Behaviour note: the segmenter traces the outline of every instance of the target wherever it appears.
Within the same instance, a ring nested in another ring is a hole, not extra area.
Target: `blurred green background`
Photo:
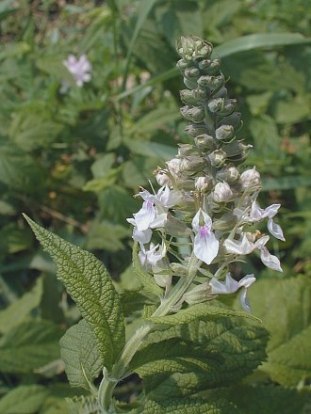
[[[1,48],[0,53],[0,225],[0,396],[4,396],[0,412],[54,414],[66,412],[62,396],[78,393],[67,386],[62,363],[59,359],[58,340],[66,328],[79,318],[77,310],[56,279],[53,263],[41,250],[21,215],[23,211],[36,221],[66,239],[94,252],[117,280],[119,274],[128,275],[131,258],[131,229],[125,219],[137,211],[139,201],[132,196],[153,177],[152,171],[175,154],[177,142],[190,142],[184,131],[185,124],[179,113],[179,91],[183,82],[175,67],[178,57],[175,51],[176,40],[181,34],[201,36],[215,44],[214,56],[221,57],[231,97],[238,99],[244,122],[239,136],[254,146],[246,165],[256,165],[263,178],[262,206],[278,202],[283,205],[278,218],[286,236],[286,243],[274,242],[273,250],[281,259],[284,275],[269,271],[254,257],[245,266],[260,279],[250,293],[255,314],[261,317],[272,335],[268,348],[268,359],[260,370],[263,380],[306,391],[310,387],[311,359],[307,351],[311,344],[311,259],[310,127],[311,123],[311,4],[309,0],[161,0],[53,1],[1,0],[0,5]],[[69,54],[86,55],[92,66],[92,80],[79,88],[63,63]],[[10,394],[15,403],[33,395],[29,410],[10,411]]]

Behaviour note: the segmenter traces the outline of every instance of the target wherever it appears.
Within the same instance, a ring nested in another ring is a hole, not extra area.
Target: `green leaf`
[[[41,299],[43,291],[43,281],[40,277],[31,291],[26,293],[19,299],[14,302],[5,309],[0,312],[0,333],[6,333],[16,326],[25,321],[28,317],[31,311],[39,306]]]
[[[99,353],[96,341],[96,337],[85,320],[81,320],[79,323],[69,328],[60,341],[61,352],[61,356],[65,364],[65,368],[67,376],[71,385],[75,387],[81,387],[90,390],[90,385],[95,378],[97,378],[103,366],[104,362]]]
[[[26,219],[44,248],[52,257],[57,265],[57,276],[65,285],[69,293],[77,305],[82,315],[88,323],[96,336],[100,353],[105,362],[105,366],[109,369],[116,360],[124,345],[125,336],[124,325],[124,317],[121,309],[120,298],[113,286],[110,276],[100,261],[94,255],[77,247],[44,229],[30,219],[29,217],[25,216]]]
[[[268,360],[263,364],[262,369],[270,375],[272,379],[286,386],[297,386],[298,383],[311,376],[311,362],[309,356],[309,346],[311,342],[311,309],[310,305],[311,289],[311,283],[309,278],[302,276],[283,280],[277,279],[261,280],[254,287],[250,293],[250,299],[254,313],[260,317],[271,336],[267,346]]]
[[[307,44],[311,43],[311,38],[306,38],[302,35],[298,33],[261,33],[259,34],[254,34],[241,37],[228,41],[219,46],[214,49],[213,54],[214,57],[224,57],[258,48],[273,48],[283,46],[302,44]]]
[[[275,121],[269,116],[264,114],[260,116],[254,117],[250,120],[249,127],[252,134],[254,138],[254,142],[256,150],[263,156],[274,157],[277,152],[280,148],[280,139]]]
[[[68,409],[69,410],[69,414],[98,414],[99,410],[98,401],[96,397],[90,397],[92,396],[87,397],[81,396],[79,397],[75,397],[71,399],[67,398],[66,400]]]
[[[167,145],[154,142],[138,141],[134,141],[129,139],[125,139],[125,144],[130,148],[133,153],[141,155],[148,157],[156,157],[162,160],[168,160],[173,157],[176,153],[176,148]]]
[[[162,401],[147,400],[143,410],[143,414],[165,414],[163,413],[172,414],[236,414],[240,414],[238,410],[237,410],[232,403],[222,400],[214,401],[210,402],[199,398],[185,399],[183,398],[182,400],[178,399],[169,399]]]
[[[114,224],[106,220],[100,222],[95,219],[92,223],[87,237],[86,246],[89,249],[103,249],[108,251],[113,252],[124,249],[124,244],[123,246],[122,239],[130,236],[130,228],[118,224]]]
[[[58,341],[62,333],[58,327],[47,321],[42,321],[30,320],[13,328],[0,338],[0,370],[5,372],[14,373],[23,373],[32,372],[36,369],[42,367],[50,362],[59,358],[59,348]]]
[[[197,304],[181,310],[174,314],[164,316],[156,317],[152,317],[148,319],[154,323],[166,325],[179,325],[186,324],[193,321],[198,320],[204,320],[213,318],[230,317],[237,317],[248,318],[254,320],[258,319],[256,317],[248,313],[241,311],[237,311],[229,309],[224,307],[212,305],[205,303],[201,304]]]
[[[224,318],[213,321],[196,321],[188,325],[170,328],[163,331],[155,331],[149,335],[144,346],[137,352],[131,363],[132,370],[138,373],[144,380],[146,391],[153,398],[160,399],[187,396],[209,388],[226,385],[239,380],[256,368],[265,357],[265,347],[267,339],[266,331],[262,328],[253,324],[242,324],[240,320]]]
[[[139,243],[135,242],[133,248],[133,268],[135,273],[138,277],[142,285],[142,289],[147,293],[153,296],[161,297],[163,292],[161,288],[157,285],[153,277],[143,269],[140,263],[138,255],[138,244]]]
[[[20,386],[16,388],[11,391],[0,400],[0,412],[4,414],[33,414],[38,412],[49,393],[48,389],[46,387],[38,385],[26,385],[24,386]]]
[[[281,176],[277,178],[264,178],[263,181],[263,191],[279,190],[283,190],[294,189],[300,187],[307,187],[311,186],[311,177],[307,176]]]

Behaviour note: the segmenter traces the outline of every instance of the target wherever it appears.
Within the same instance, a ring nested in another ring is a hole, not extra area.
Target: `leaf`
[[[176,153],[176,148],[163,144],[155,142],[135,141],[127,139],[123,141],[130,149],[133,153],[141,155],[148,157],[154,157],[158,158],[162,160],[168,160],[173,157]]]
[[[105,366],[109,369],[116,360],[124,345],[124,339],[125,335],[124,326],[124,317],[122,311],[119,297],[113,286],[111,279],[103,265],[94,255],[75,246],[44,229],[30,219],[28,216],[24,216],[44,248],[52,257],[57,265],[57,276],[65,285],[69,293],[77,305],[82,315],[89,324],[97,339],[98,343],[99,351],[105,362]]]
[[[25,385],[23,386],[19,386],[11,391],[3,397],[0,401],[0,412],[4,414],[33,414],[38,412],[49,393],[48,389],[46,387],[38,385]]]
[[[241,414],[236,409],[233,404],[220,399],[217,401],[206,401],[200,398],[184,399],[183,397],[182,401],[179,399],[169,399],[162,401],[147,400],[143,410],[143,414],[182,414]]]
[[[254,287],[250,293],[250,298],[254,312],[258,316],[262,319],[264,324],[271,336],[267,346],[268,360],[263,365],[261,369],[269,374],[273,380],[278,382],[286,386],[297,386],[298,383],[311,376],[311,365],[309,355],[309,346],[311,342],[311,309],[310,305],[311,289],[311,283],[309,278],[302,276],[283,280],[278,279],[260,280]]]
[[[311,186],[311,177],[307,176],[279,176],[281,177],[273,178],[264,178],[263,181],[263,191],[279,190],[283,190],[294,189],[300,187],[307,187]]]
[[[91,382],[96,378],[97,378],[104,364],[104,362],[98,351],[95,335],[85,320],[81,320],[79,323],[69,328],[60,341],[61,352],[61,356],[65,364],[65,370],[71,386],[85,388],[89,391]]]
[[[130,229],[127,227],[118,224],[114,224],[106,220],[100,222],[95,219],[92,223],[87,237],[86,246],[89,249],[103,249],[111,252],[115,252],[124,249],[124,244],[123,246],[122,239],[130,236]]]
[[[250,314],[245,312],[232,310],[224,307],[211,305],[204,303],[202,304],[197,304],[181,310],[174,314],[164,316],[156,317],[150,317],[149,320],[154,323],[173,326],[178,325],[186,324],[193,321],[198,320],[204,320],[213,318],[230,317],[237,317],[248,318],[254,320],[258,319]]]
[[[306,38],[299,33],[261,33],[259,34],[255,34],[239,37],[232,40],[226,42],[221,45],[216,47],[213,52],[213,57],[224,57],[258,48],[273,48],[283,46],[295,45],[302,44],[311,44],[311,38]]]
[[[96,397],[89,396],[87,397],[81,396],[79,397],[75,397],[71,399],[67,398],[66,400],[68,409],[69,410],[69,414],[98,414],[99,412],[99,408],[98,401]]]
[[[311,102],[310,96],[306,94],[300,94],[291,100],[287,101],[282,100],[276,103],[275,112],[275,118],[277,123],[286,124],[291,124],[300,122],[309,118],[310,114],[310,110],[309,110]]]
[[[195,321],[188,325],[170,328],[163,331],[155,331],[149,335],[144,346],[137,352],[131,363],[132,370],[140,375],[144,380],[146,391],[151,398],[160,399],[187,396],[209,388],[226,385],[239,380],[256,368],[264,358],[267,335],[265,330],[259,326],[252,324],[242,324],[240,320],[225,318],[214,321]]]
[[[38,278],[35,285],[31,291],[24,294],[22,297],[11,304],[5,309],[0,312],[0,333],[6,333],[19,324],[24,321],[29,315],[31,311],[39,306],[43,292],[43,282],[42,278]]]
[[[139,279],[142,285],[142,289],[147,293],[153,296],[161,297],[162,295],[162,290],[156,283],[153,277],[143,269],[140,263],[138,255],[138,244],[139,243],[135,242],[133,248],[133,268],[135,273]]]
[[[260,116],[254,117],[250,120],[249,127],[252,134],[254,138],[254,143],[256,150],[263,156],[274,157],[280,147],[280,139],[275,121],[271,117],[267,115],[262,115]]]
[[[50,362],[59,358],[59,348],[58,341],[62,333],[58,327],[47,321],[42,321],[30,320],[13,328],[0,338],[0,370],[9,373],[25,373],[32,372],[36,369]]]

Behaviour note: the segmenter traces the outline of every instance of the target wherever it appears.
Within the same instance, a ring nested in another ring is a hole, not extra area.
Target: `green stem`
[[[154,327],[153,323],[147,321],[144,325],[139,328],[128,341],[125,346],[118,362],[114,366],[110,374],[104,368],[104,377],[100,385],[98,393],[98,399],[102,410],[102,414],[113,414],[112,400],[114,389],[119,381],[126,376],[130,374],[129,369],[129,365],[136,352],[137,352],[147,335],[151,332]],[[152,316],[164,316],[169,313],[173,306],[177,304],[182,298],[192,283],[196,275],[199,265],[199,261],[193,256],[192,256],[189,263],[188,275],[179,279],[177,283],[166,298],[162,300],[161,304]]]

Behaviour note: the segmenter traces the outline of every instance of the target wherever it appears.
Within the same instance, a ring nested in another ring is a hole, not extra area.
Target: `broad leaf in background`
[[[99,374],[104,365],[104,361],[98,351],[97,346],[96,338],[93,332],[90,328],[85,320],[81,320],[79,323],[71,327],[60,340],[61,356],[65,364],[65,370],[69,381],[72,386],[85,388],[90,391],[90,385],[92,382]]]
[[[71,244],[41,227],[26,216],[25,217],[27,221],[33,230],[36,236],[43,246],[53,258],[57,265],[57,273],[58,277],[65,285],[68,291],[80,310],[82,315],[89,324],[97,339],[99,351],[105,362],[105,366],[109,369],[115,361],[124,346],[124,339],[125,335],[124,326],[124,317],[121,308],[119,296],[113,286],[111,279],[103,265],[94,255]]]
[[[4,310],[0,312],[0,333],[6,333],[16,326],[25,321],[29,316],[32,310],[39,306],[43,292],[42,287],[43,282],[42,278],[38,278],[36,283],[32,290],[26,293],[19,299],[11,304]]]
[[[310,378],[311,374],[310,346],[311,340],[311,308],[310,304],[311,290],[311,284],[310,279],[304,276],[300,276],[283,280],[277,279],[262,280],[255,284],[250,294],[250,299],[252,306],[255,315],[261,318],[265,326],[270,333],[270,338],[267,349],[268,357],[267,362],[264,362],[261,369],[270,375],[273,380],[285,386],[290,386],[295,387],[300,383]]]
[[[49,393],[48,389],[46,387],[39,385],[24,385],[16,388],[11,391],[0,400],[0,412],[4,414],[31,414],[39,412],[39,411],[43,404]]]
[[[0,338],[0,370],[9,373],[30,373],[39,368],[59,358],[59,340],[63,332],[55,325],[47,321],[28,320],[13,328]]]

